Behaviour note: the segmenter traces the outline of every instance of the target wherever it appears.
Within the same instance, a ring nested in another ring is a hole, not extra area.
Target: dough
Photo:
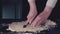
[[[22,26],[27,24],[26,21],[18,22],[14,22],[11,24],[9,26],[8,30],[19,32],[24,32],[28,31],[31,32],[35,32],[39,31],[40,33],[40,31],[50,29],[48,28],[53,27],[57,24],[56,23],[50,20],[47,20],[47,21],[44,26],[32,27],[28,25],[26,28],[22,28],[24,27]]]

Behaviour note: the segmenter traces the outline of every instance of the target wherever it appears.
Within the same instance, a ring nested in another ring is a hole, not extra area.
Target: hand
[[[32,23],[31,26],[34,27],[39,26],[44,23],[46,23],[47,19],[51,13],[52,9],[47,7],[46,7],[44,11],[38,15]]]
[[[29,22],[31,24],[33,20],[36,16],[37,15],[37,11],[31,11],[33,10],[29,11],[29,13],[27,17],[27,22]]]
[[[37,13],[37,8],[36,7],[35,0],[31,0],[31,1],[35,1],[33,2],[29,2],[30,8],[30,10],[27,17],[27,22],[32,23],[33,19],[36,17]]]

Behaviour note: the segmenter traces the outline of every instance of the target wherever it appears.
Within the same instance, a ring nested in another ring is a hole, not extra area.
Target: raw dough
[[[50,29],[48,28],[53,27],[57,24],[56,23],[50,20],[47,20],[47,21],[44,26],[40,26],[36,27],[27,26],[26,28],[23,28],[23,25],[27,24],[26,21],[18,22],[14,22],[11,24],[9,26],[8,30],[19,32],[24,32],[28,31],[31,32],[35,32],[39,31],[40,33],[40,31]]]

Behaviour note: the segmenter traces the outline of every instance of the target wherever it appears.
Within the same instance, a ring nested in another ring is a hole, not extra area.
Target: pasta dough
[[[22,26],[27,24],[26,21],[18,22],[14,22],[11,24],[9,26],[8,30],[19,32],[27,32],[25,31],[34,32],[38,32],[36,31],[41,32],[39,31],[50,29],[48,28],[53,27],[57,24],[56,23],[50,20],[47,20],[47,21],[44,26],[32,27],[28,25],[26,28],[22,28],[24,27]]]

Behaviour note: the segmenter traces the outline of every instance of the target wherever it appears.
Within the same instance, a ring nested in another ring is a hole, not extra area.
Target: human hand
[[[47,19],[51,13],[52,12],[52,8],[46,7],[43,12],[38,15],[32,23],[31,25],[32,27],[39,26],[44,23],[46,23]]]
[[[37,13],[37,11],[31,11],[33,10],[29,11],[29,13],[27,17],[27,22],[29,22],[31,24],[35,17],[36,17]]]
[[[37,13],[37,8],[36,7],[35,0],[29,0],[32,1],[32,2],[29,2],[30,9],[27,17],[27,22],[32,23],[33,19],[36,17]],[[33,1],[34,1],[34,2],[33,2]]]

